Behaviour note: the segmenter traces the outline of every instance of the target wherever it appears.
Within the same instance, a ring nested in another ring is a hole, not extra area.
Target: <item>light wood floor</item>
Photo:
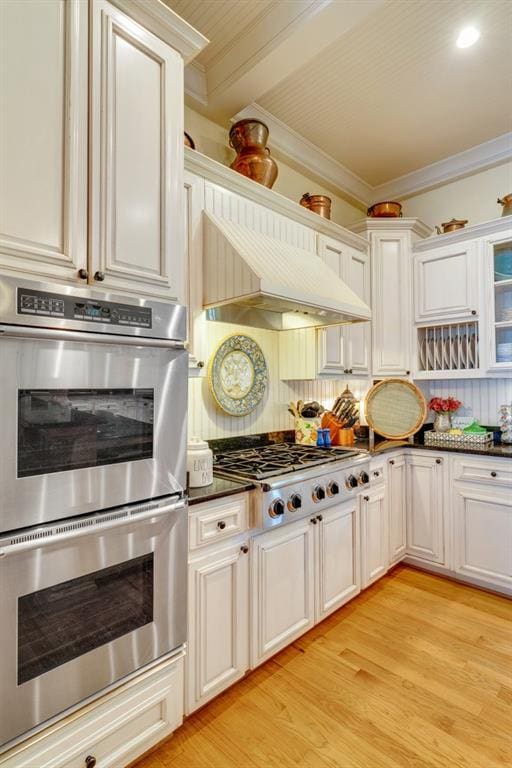
[[[491,768],[512,765],[512,601],[400,565],[393,572],[203,709],[191,716],[172,738],[137,764],[137,768],[279,768],[294,766],[309,768],[429,768]]]

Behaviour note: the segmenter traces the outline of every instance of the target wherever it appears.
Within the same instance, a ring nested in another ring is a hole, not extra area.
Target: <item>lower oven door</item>
[[[0,531],[8,531],[121,505],[182,492],[186,481],[187,352],[179,344],[157,340],[117,338],[103,334],[92,334],[2,326],[0,337],[0,422],[2,426],[2,460],[0,464]]]
[[[186,638],[186,585],[187,507],[183,500],[172,500],[138,507],[128,507],[23,533],[11,539],[0,539],[0,692],[0,745],[12,740],[182,645]]]

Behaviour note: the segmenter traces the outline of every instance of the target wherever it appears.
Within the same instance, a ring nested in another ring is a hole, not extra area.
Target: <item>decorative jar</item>
[[[433,427],[435,432],[448,432],[452,427],[452,417],[450,412],[439,411],[441,412],[435,412],[434,423]]]

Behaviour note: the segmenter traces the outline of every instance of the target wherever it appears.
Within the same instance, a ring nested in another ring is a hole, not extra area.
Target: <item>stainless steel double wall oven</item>
[[[4,744],[179,647],[186,639],[186,458],[187,354],[185,350],[185,309],[180,306],[1,277],[0,284],[0,421],[2,428],[0,470],[0,744]]]

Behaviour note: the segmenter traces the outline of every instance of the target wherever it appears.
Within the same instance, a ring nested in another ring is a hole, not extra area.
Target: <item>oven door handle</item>
[[[141,508],[140,512],[129,508],[123,508],[100,515],[95,514],[89,517],[78,520],[70,520],[45,526],[45,528],[30,532],[15,534],[0,541],[0,559],[12,555],[53,544],[60,543],[86,535],[102,533],[130,524],[162,517],[170,513],[177,512],[187,507],[187,499],[180,499],[169,504],[150,509],[144,509],[149,505],[136,505]]]
[[[91,343],[100,343],[113,345],[122,344],[132,346],[165,348],[181,350],[186,348],[186,344],[181,341],[166,339],[151,338],[133,335],[121,335],[93,332],[83,332],[79,331],[21,326],[0,325],[0,337],[39,340],[37,339],[56,341],[71,341]]]

